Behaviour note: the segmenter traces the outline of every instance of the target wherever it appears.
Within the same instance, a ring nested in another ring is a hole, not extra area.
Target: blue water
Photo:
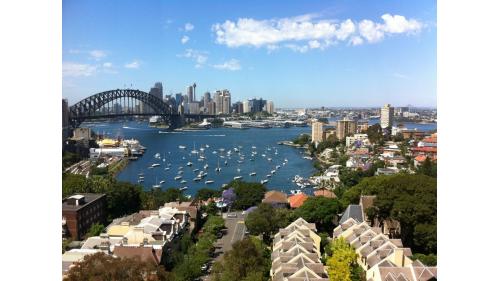
[[[137,183],[139,173],[143,172],[145,176],[144,182],[140,184],[147,190],[164,179],[163,188],[173,187],[178,188],[187,186],[186,194],[193,195],[199,188],[206,187],[217,189],[229,182],[236,176],[243,176],[243,180],[261,182],[274,168],[277,172],[269,178],[266,186],[270,189],[282,190],[286,192],[292,189],[299,189],[291,180],[297,174],[303,177],[310,177],[315,171],[310,160],[304,159],[303,150],[287,146],[277,144],[278,141],[295,139],[300,133],[310,133],[311,127],[300,127],[261,129],[253,128],[245,130],[222,128],[216,128],[207,130],[159,133],[160,129],[148,127],[147,123],[129,122],[86,124],[81,126],[91,127],[95,132],[104,133],[110,137],[134,138],[139,140],[141,144],[147,148],[145,154],[136,161],[130,161],[126,168],[117,176],[118,180],[127,181]],[[197,174],[192,170],[197,169],[203,170],[205,162],[209,165],[206,177],[198,182],[193,181]],[[206,161],[198,161],[198,155],[189,153],[195,146],[198,151],[201,147],[205,148]],[[182,176],[187,182],[183,184],[173,179],[177,174],[179,167],[183,167],[184,172]],[[240,153],[246,155],[241,165],[236,161],[241,159],[233,149],[240,146]],[[219,174],[215,172],[218,155],[222,155],[226,158],[219,158],[219,164],[222,170]],[[250,161],[252,146],[256,147],[257,154],[254,161]],[[154,163],[160,163],[159,167],[148,169]],[[157,153],[161,153],[161,159],[157,159],[153,156]],[[214,180],[213,184],[205,184],[205,180]],[[227,155],[228,150],[233,150],[230,159]],[[189,167],[185,164],[190,160],[194,165]],[[168,163],[171,163],[170,170],[164,170]],[[179,144],[187,147],[185,150],[178,148]],[[225,148],[225,153],[219,152],[219,148]],[[256,172],[257,176],[250,176],[250,172]],[[281,169],[275,169],[275,165],[281,165]],[[283,165],[285,159],[289,160],[287,164]],[[165,154],[166,162],[162,161]],[[226,159],[229,164],[224,165]],[[236,172],[239,166],[240,172]],[[214,150],[219,153],[213,154]]]

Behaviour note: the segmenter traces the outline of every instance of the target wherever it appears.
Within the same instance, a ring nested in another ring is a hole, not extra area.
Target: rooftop
[[[76,194],[63,199],[62,204],[62,209],[63,211],[68,210],[77,210],[84,207],[101,198],[107,195],[103,194],[89,193],[79,193],[81,194]],[[70,203],[71,199],[80,200],[85,199],[83,200],[85,201],[81,203],[82,204],[74,205]]]
[[[362,209],[360,205],[352,205],[352,204],[348,206],[343,214],[339,223],[340,224],[344,223],[345,222],[350,218],[352,218],[359,222],[362,222],[363,220]]]

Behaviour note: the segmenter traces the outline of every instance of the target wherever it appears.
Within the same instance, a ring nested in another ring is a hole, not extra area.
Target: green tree
[[[237,197],[232,207],[233,209],[240,210],[245,210],[250,207],[258,205],[262,200],[267,189],[264,185],[259,183],[253,182],[246,182],[237,180],[229,183],[226,187],[226,189],[232,187]]]
[[[437,178],[437,164],[432,161],[431,161],[430,157],[427,157],[423,163],[417,168],[417,173],[420,174],[426,175],[432,177]]]
[[[338,214],[342,212],[341,205],[337,199],[328,198],[321,196],[319,197],[310,197],[304,202],[302,206],[295,210],[295,215],[302,218],[311,223],[316,223],[319,232],[330,232],[333,228]]]
[[[383,131],[380,125],[380,124],[377,123],[368,127],[367,133],[369,141],[373,144],[378,143],[381,141],[383,141]]]
[[[201,200],[207,200],[210,198],[216,197],[220,197],[221,196],[221,192],[218,190],[216,190],[208,188],[202,188],[198,190],[197,191],[195,197],[196,199]]]
[[[363,277],[358,275],[364,271],[358,269],[357,261],[357,255],[355,251],[343,238],[339,238],[332,241],[330,245],[332,256],[327,260],[328,272],[331,281],[344,281],[359,280]]]
[[[84,236],[87,238],[95,236],[98,236],[105,231],[105,226],[99,223],[93,223],[86,235]]]
[[[266,280],[268,269],[268,260],[266,260],[262,247],[257,246],[249,237],[234,243],[232,249],[224,254],[221,262],[215,264],[213,269],[212,280],[217,281],[231,281],[235,280],[262,281]]]
[[[121,258],[117,258],[101,253],[96,253],[96,254],[85,256],[85,258],[74,267],[69,270],[66,277],[62,280],[69,281],[80,281],[103,280],[112,280],[135,281],[141,280],[148,281],[169,281],[174,280],[172,275],[164,270],[161,266],[156,266],[150,262],[144,262],[137,259]]]
[[[413,260],[419,260],[423,263],[428,266],[436,266],[437,264],[437,256],[433,254],[429,254],[427,255],[418,253],[414,253],[412,257]]]

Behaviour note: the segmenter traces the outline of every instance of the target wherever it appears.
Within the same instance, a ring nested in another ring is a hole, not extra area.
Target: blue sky
[[[72,104],[88,96],[102,91],[130,86],[146,91],[157,81],[162,81],[165,94],[181,92],[185,93],[187,85],[197,82],[197,97],[204,92],[219,89],[230,89],[234,101],[255,97],[273,100],[276,107],[333,106],[380,106],[385,103],[397,105],[436,106],[436,1],[244,1],[86,1],[63,0],[63,95]]]

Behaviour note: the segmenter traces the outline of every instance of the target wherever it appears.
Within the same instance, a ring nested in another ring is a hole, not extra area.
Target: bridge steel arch
[[[110,102],[124,98],[134,99],[142,102],[151,107],[156,115],[162,116],[162,117],[166,123],[175,116],[180,117],[177,113],[173,112],[171,108],[159,98],[143,91],[130,89],[116,89],[95,94],[82,100],[70,107],[70,121],[73,127],[78,127],[84,120],[98,118],[118,116],[123,116],[128,114],[115,114],[107,115],[97,114],[98,110]],[[152,114],[147,114],[133,113],[127,115],[154,115]]]

